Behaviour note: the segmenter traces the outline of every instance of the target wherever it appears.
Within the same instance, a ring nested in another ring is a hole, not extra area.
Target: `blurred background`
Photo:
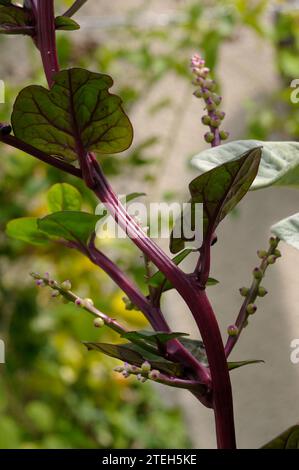
[[[190,56],[197,51],[202,53],[219,84],[227,117],[224,127],[230,132],[230,139],[250,138],[274,140],[297,140],[299,135],[299,106],[290,103],[290,82],[299,76],[299,3],[294,1],[240,0],[125,0],[89,0],[74,18],[82,26],[78,32],[56,32],[61,68],[78,66],[111,74],[115,82],[114,91],[122,96],[135,130],[134,144],[125,155],[104,157],[103,166],[120,194],[137,190],[146,192],[150,201],[186,201],[189,181],[197,174],[189,165],[190,157],[204,148],[201,103],[192,96],[193,89],[189,67]],[[122,294],[102,272],[80,255],[53,246],[38,248],[7,238],[4,226],[13,218],[25,216],[41,216],[47,213],[46,193],[54,183],[67,181],[76,186],[84,197],[85,209],[93,211],[97,203],[80,183],[22,153],[1,146],[0,178],[0,337],[6,343],[6,364],[0,364],[0,448],[202,448],[215,446],[212,412],[202,408],[186,391],[175,391],[150,384],[143,385],[114,373],[115,361],[97,353],[86,351],[81,341],[103,339],[113,342],[114,336],[106,330],[97,332],[87,314],[51,298],[48,292],[36,289],[29,275],[30,271],[47,272],[61,281],[70,277],[75,293],[93,299],[97,307],[136,330],[147,326],[140,312],[126,310]],[[233,359],[265,359],[265,364],[232,371],[238,441],[240,447],[259,447],[299,419],[298,389],[299,385],[299,367],[290,362],[290,342],[299,336],[298,252],[283,245],[283,257],[270,271],[264,284],[270,293],[260,301],[260,308],[233,354]],[[237,289],[250,281],[252,268],[256,265],[256,250],[266,248],[270,224],[298,210],[298,194],[292,189],[268,189],[249,194],[219,230],[217,244],[213,249],[212,275],[221,281],[209,293],[224,332],[234,320],[241,302]],[[0,77],[6,84],[6,102],[0,106],[0,121],[9,122],[12,105],[19,90],[30,83],[45,84],[38,55],[28,38],[1,36]],[[144,268],[142,260],[130,243],[105,240],[107,252],[144,288]],[[197,331],[183,303],[171,291],[165,298],[165,312],[176,331],[185,331],[196,337]],[[72,2],[56,0],[57,14],[61,14]],[[192,259],[184,267],[192,268]]]

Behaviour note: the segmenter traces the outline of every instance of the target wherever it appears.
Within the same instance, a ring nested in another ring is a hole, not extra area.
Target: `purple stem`
[[[134,242],[170,281],[188,305],[201,333],[206,348],[213,385],[213,403],[215,415],[218,446],[222,448],[235,448],[235,436],[231,384],[220,330],[212,308],[204,290],[200,290],[196,284],[168,258],[166,254],[147,236],[126,211],[119,201],[102,172],[95,158],[90,154],[94,170],[92,175],[93,181],[91,188],[99,198],[109,209],[113,208],[112,214],[119,225]],[[91,163],[87,161],[87,165]]]
[[[44,69],[49,88],[53,85],[53,75],[60,70],[58,62],[56,45],[55,24],[54,4],[54,0],[40,0],[34,4],[37,10],[36,15],[36,35],[37,45],[40,51]]]

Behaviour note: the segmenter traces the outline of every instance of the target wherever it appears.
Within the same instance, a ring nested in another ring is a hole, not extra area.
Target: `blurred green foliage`
[[[142,328],[146,324],[140,312],[126,310],[122,300],[122,293],[111,284],[107,277],[81,256],[63,248],[51,247],[37,249],[7,238],[5,234],[5,225],[11,219],[24,216],[38,216],[46,213],[46,192],[54,183],[67,181],[75,185],[83,196],[85,207],[90,211],[94,210],[96,201],[81,183],[18,152],[2,147],[0,167],[0,336],[6,343],[6,365],[0,365],[0,448],[63,448],[67,447],[180,448],[190,446],[181,414],[174,408],[161,402],[152,386],[138,384],[134,381],[122,379],[111,371],[115,361],[94,352],[87,353],[81,341],[114,340],[108,331],[96,331],[87,313],[50,298],[48,292],[34,288],[28,274],[32,271],[49,272],[61,280],[71,277],[75,292],[85,297],[92,297],[97,307],[113,316],[124,320],[133,328]],[[136,23],[136,17],[145,7],[143,1],[140,8],[127,14],[124,26],[107,28],[97,32],[99,41],[85,29],[77,42],[75,33],[58,32],[58,48],[62,68],[77,66],[108,73],[117,78],[117,91],[122,97],[129,112],[143,104],[143,100],[157,84],[170,75],[189,83],[188,60],[193,51],[199,50],[204,54],[208,65],[216,71],[220,48],[224,40],[233,40],[235,30],[243,24],[264,35],[262,16],[269,1],[214,0],[205,2],[192,1],[175,3],[179,17],[164,25],[148,26]],[[121,159],[108,155],[103,161],[104,171],[112,176],[121,175],[154,180],[159,173],[161,154],[159,147],[162,137],[158,131],[139,141]],[[113,251],[114,258],[144,287],[144,269],[134,250],[122,245],[126,255],[121,257],[119,247],[107,240],[107,249]],[[175,116],[180,112],[182,105],[174,96],[169,95],[152,102],[147,111],[148,119],[168,109]],[[32,44],[26,39],[28,46],[26,61],[30,61],[30,74],[23,77],[24,83],[45,83],[37,56],[31,52]],[[20,87],[12,77],[6,87],[6,103],[0,106],[0,120],[8,123],[13,101]],[[260,138],[263,126],[252,121],[250,125],[251,136]],[[260,114],[261,119],[267,111],[270,117],[263,118],[272,125],[274,118],[269,107]],[[1,38],[2,44],[8,46],[10,38]]]

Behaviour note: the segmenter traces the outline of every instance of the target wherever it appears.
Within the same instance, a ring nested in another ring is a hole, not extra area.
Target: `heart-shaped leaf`
[[[189,186],[189,190],[191,195],[191,204],[189,208],[193,213],[193,220],[196,215],[196,204],[203,204],[203,219],[202,223],[203,237],[207,237],[210,240],[217,226],[220,222],[238,203],[246,194],[256,176],[261,158],[261,148],[253,148],[240,157],[223,164],[199,176],[192,181]],[[171,233],[170,248],[171,252],[176,253],[180,251],[184,248],[185,242],[184,236],[178,237],[174,237],[175,230]],[[183,213],[180,220],[184,217]]]
[[[80,193],[76,188],[71,185],[67,183],[57,183],[51,187],[47,194],[48,208],[50,212],[69,211],[80,211],[82,203],[82,197]]]
[[[7,224],[6,231],[7,235],[11,237],[34,245],[41,245],[49,241],[49,237],[40,230],[39,229],[37,224],[38,220],[37,218],[29,217],[25,217],[12,220]]]
[[[271,232],[279,238],[295,248],[299,249],[299,212],[293,215],[280,221],[271,227]]]
[[[70,18],[65,16],[57,16],[55,19],[55,28],[58,30],[68,30],[73,31],[71,30],[76,30],[80,29],[80,25],[77,22]]]
[[[291,187],[299,187],[299,142],[266,142],[255,140],[243,140],[232,142],[210,149],[204,151],[192,158],[191,162],[193,166],[200,170],[200,173],[204,173],[221,164],[228,161],[246,151],[261,146],[262,148],[262,158],[257,177],[254,181],[250,189],[253,190],[264,188],[273,185]]]
[[[299,449],[299,425],[295,425],[291,427],[286,431],[268,443],[261,448],[266,449]]]
[[[111,77],[78,68],[68,69],[54,74],[54,84],[50,90],[36,85],[27,87],[20,92],[15,102],[12,115],[12,125],[15,135],[22,140],[47,153],[72,161],[78,159],[78,154],[83,152],[92,151],[102,154],[118,153],[128,148],[132,141],[132,126],[121,105],[122,101],[118,96],[110,94],[108,90],[113,84]]]
[[[136,345],[130,344],[110,344],[104,343],[84,342],[85,346],[90,350],[96,350],[101,352],[107,355],[121,360],[140,367],[144,361],[149,361],[152,367],[170,375],[181,376],[182,370],[180,364],[170,362],[158,356],[147,351]]]
[[[84,212],[70,211],[64,211],[62,212],[56,212],[38,220],[38,228],[50,237],[61,238],[65,240],[78,243],[82,246],[86,245],[90,237],[95,230],[95,227],[100,217],[98,216]]]

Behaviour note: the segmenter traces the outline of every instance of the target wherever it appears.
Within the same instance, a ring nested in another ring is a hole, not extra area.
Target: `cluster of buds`
[[[135,375],[138,381],[142,383],[147,382],[145,381],[149,379],[154,380],[158,380],[160,375],[160,371],[153,369],[152,371],[151,366],[151,364],[147,361],[146,361],[142,363],[141,367],[137,367],[137,366],[126,363],[125,362],[123,366],[118,366],[114,368],[114,371],[121,373],[123,377],[127,378],[131,375]]]
[[[269,265],[276,263],[277,258],[281,257],[281,252],[277,248],[279,241],[280,240],[272,236],[269,240],[269,250],[258,250],[257,253],[258,258],[262,259],[260,266],[254,268],[252,273],[253,277],[253,285],[249,288],[245,287],[241,287],[239,291],[242,296],[246,298],[248,303],[246,307],[246,311],[249,316],[255,313],[258,307],[253,303],[257,297],[263,297],[267,294],[267,290],[261,285],[261,282],[264,277],[266,269]]]
[[[191,60],[191,69],[194,76],[194,80],[193,82],[198,88],[194,91],[194,96],[203,99],[205,103],[205,108],[207,112],[202,118],[202,123],[210,128],[210,131],[205,134],[205,141],[211,144],[211,146],[216,146],[220,144],[222,140],[226,140],[229,135],[227,132],[219,129],[225,116],[224,112],[218,109],[223,98],[216,93],[215,94],[216,85],[215,81],[209,78],[210,69],[205,64],[205,60],[198,54],[194,54]]]

